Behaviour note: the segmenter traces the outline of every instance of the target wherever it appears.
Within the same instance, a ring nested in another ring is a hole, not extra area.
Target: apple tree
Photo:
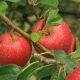
[[[71,80],[80,79],[80,69],[74,70],[75,68],[79,67],[80,61],[80,43],[78,37],[74,35],[71,29],[66,21],[64,20],[63,15],[60,14],[60,8],[62,8],[62,5],[59,9],[60,3],[61,5],[60,0],[54,0],[0,0],[0,43],[0,80]],[[75,75],[78,74],[79,76]],[[79,72],[79,73],[77,72],[78,70]]]

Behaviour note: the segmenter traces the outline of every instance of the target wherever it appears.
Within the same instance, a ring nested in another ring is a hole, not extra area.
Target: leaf
[[[76,51],[71,53],[71,57],[74,58],[80,58],[80,42],[77,37],[76,41],[77,43],[76,48],[77,50]]]
[[[7,3],[4,1],[0,1],[0,16],[4,16],[6,13],[6,11],[8,7]]]
[[[61,63],[64,64],[66,69],[67,73],[71,72],[76,66],[76,65],[73,60],[72,60],[70,56],[67,55],[64,51],[60,50],[55,50],[54,53],[54,58]]]
[[[57,24],[61,24],[63,20],[61,16],[58,14],[57,13],[55,17],[53,16],[52,18],[48,19],[49,24],[53,25]]]
[[[41,5],[48,6],[53,8],[57,8],[58,6],[58,0],[40,0],[39,2]]]
[[[0,80],[16,80],[17,78],[17,76],[12,74],[5,74],[7,75],[2,75],[0,76]]]
[[[21,70],[19,66],[12,64],[8,64],[10,65],[1,66],[0,69],[0,75],[12,74],[16,74],[17,73]]]
[[[39,60],[37,58],[36,59],[34,55],[32,55],[29,61],[29,63],[31,63]]]
[[[37,42],[40,38],[42,35],[42,33],[40,32],[33,32],[30,36],[32,41],[35,42]]]
[[[54,19],[58,14],[58,9],[51,9],[50,11],[49,9],[48,21],[50,21]]]
[[[35,70],[41,66],[40,62],[36,61],[37,62],[34,62],[29,65],[22,70],[19,74],[17,80],[29,80],[30,76],[32,75]]]
[[[50,80],[64,80],[64,76],[63,73],[56,72],[56,74],[54,71],[54,73]]]
[[[35,70],[34,74],[35,74],[37,78],[41,79],[45,77],[47,77],[51,75],[52,75],[54,67],[52,64],[48,64],[50,65],[46,65],[39,68]]]
[[[18,66],[13,64],[8,64],[10,65],[1,66],[0,69],[0,80],[16,80],[17,78],[17,76],[18,72],[22,69]]]
[[[11,2],[16,3],[22,0],[5,0]]]
[[[41,67],[37,69],[36,69],[35,73],[36,71],[36,77],[41,80],[50,80],[51,77],[53,73],[56,73],[59,68],[60,67],[56,64],[52,65],[54,64],[48,64],[50,65],[46,65]]]
[[[59,65],[55,66],[55,68],[52,75],[50,80],[64,80],[64,76],[63,71],[61,67],[62,66],[57,66]]]

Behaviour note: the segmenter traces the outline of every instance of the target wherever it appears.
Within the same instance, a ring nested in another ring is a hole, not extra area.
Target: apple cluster
[[[32,51],[32,45],[29,39],[28,39],[24,37],[18,33],[16,32],[11,33],[9,32],[5,32],[7,33],[3,33],[0,37],[0,65],[9,64],[16,64],[20,66],[25,66],[29,59],[31,55]],[[51,50],[59,50],[59,49],[63,50],[67,53],[69,54],[70,53],[76,49],[76,39],[72,33],[66,22],[63,22],[60,24],[52,26],[47,24],[47,26],[46,24],[42,30],[41,29],[43,22],[43,20],[39,20],[41,21],[38,21],[34,27],[33,26],[32,32],[37,32],[41,30],[42,34],[42,35],[39,40],[38,42],[48,49]],[[41,52],[41,50],[36,46],[34,46],[37,52]]]

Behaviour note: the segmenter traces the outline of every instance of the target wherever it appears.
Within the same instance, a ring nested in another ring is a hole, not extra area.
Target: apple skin
[[[68,74],[65,80],[80,80],[80,67],[77,67],[77,68],[73,70],[70,74]]]
[[[25,66],[31,55],[32,50],[32,46],[29,40],[25,38],[18,33],[12,33],[12,36],[11,33],[7,32],[3,34],[0,36],[0,65],[11,64],[16,64],[22,67]]]
[[[47,29],[45,28],[43,28],[42,32],[43,32],[43,36],[41,36],[41,38],[39,40],[40,43],[45,47],[50,50],[63,50],[68,53],[72,50],[73,51],[75,51],[71,49],[74,49],[75,45],[75,41],[76,43],[75,39],[72,40],[72,37],[75,38],[72,36],[72,33],[68,26],[66,22],[62,22],[62,23],[58,25],[52,26],[51,31],[49,35],[44,35],[45,34],[47,33]],[[41,21],[37,21],[39,22],[33,27],[32,32],[38,32],[42,26],[43,20],[39,20]],[[38,48],[35,46],[34,46],[37,51],[42,52],[38,49],[40,48]],[[51,27],[50,25],[49,27]],[[72,43],[72,47],[71,45]]]

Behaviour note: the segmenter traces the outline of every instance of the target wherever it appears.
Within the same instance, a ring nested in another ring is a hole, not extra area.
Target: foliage
[[[78,38],[77,41],[77,50],[70,55],[67,55],[64,51],[60,50],[52,51],[52,55],[56,61],[60,62],[60,64],[47,64],[40,62],[36,59],[33,59],[32,63],[31,61],[34,56],[33,54],[29,62],[26,66],[22,68],[18,66],[13,64],[1,66],[0,69],[0,80],[28,80],[31,78],[29,77],[35,76],[37,79],[42,80],[64,80],[66,76],[64,72],[69,73],[77,66],[75,61],[73,60],[77,59],[80,60],[80,42]],[[39,14],[39,17],[42,18],[43,18],[45,14],[49,11],[49,14],[47,19],[48,23],[52,25],[53,23],[56,24],[60,24],[63,20],[59,13],[59,9],[60,9],[61,13],[63,11],[65,12],[74,11],[70,6],[74,5],[73,4],[71,5],[65,7],[65,10],[64,8],[65,4],[61,4],[60,5],[58,0],[0,0],[0,16],[4,16],[5,15],[9,17],[12,21],[14,23],[18,26],[23,30],[30,33],[33,25],[34,25],[37,20],[38,19],[34,16],[38,14]],[[31,35],[30,36],[33,42],[37,42],[41,36],[43,34],[40,32],[36,32],[38,33],[31,33]],[[13,30],[10,28],[6,28],[3,24],[1,20],[0,23],[0,34],[1,34],[6,31]],[[72,24],[75,26],[71,26],[72,31],[78,36],[76,37],[80,37],[80,32],[77,30],[80,30],[80,29],[78,26],[76,29],[76,25]],[[63,1],[64,3],[68,0],[60,0],[60,2]],[[79,18],[78,23],[80,27],[80,25],[79,23],[80,19]],[[74,12],[78,11],[78,13],[80,9],[79,9]],[[79,2],[76,0],[72,0],[74,1],[72,2],[76,1]],[[35,11],[36,14],[34,14],[34,11]],[[67,9],[67,7],[68,7],[70,8]],[[67,16],[68,20],[70,20],[69,19]],[[68,21],[70,22],[72,20]],[[73,21],[74,22],[77,20]],[[68,2],[67,3],[68,5]],[[59,8],[58,7],[59,5]],[[34,10],[33,9],[34,7]],[[73,20],[73,17],[72,18]]]

